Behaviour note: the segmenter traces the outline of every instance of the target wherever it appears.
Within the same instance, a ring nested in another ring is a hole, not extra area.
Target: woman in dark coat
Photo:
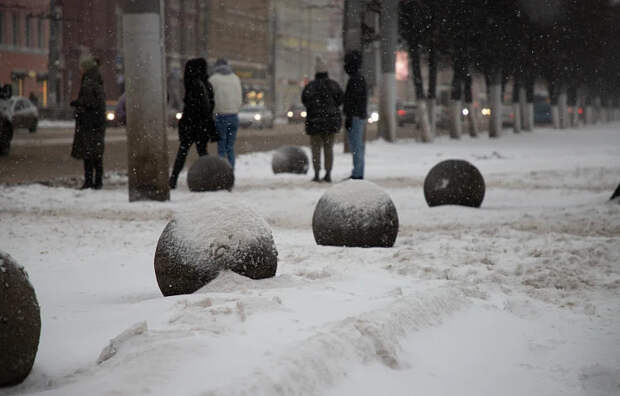
[[[333,155],[334,135],[340,130],[342,122],[340,107],[343,102],[343,93],[338,83],[328,77],[327,66],[321,57],[317,57],[315,79],[306,86],[302,93],[302,102],[306,108],[307,112],[305,123],[306,132],[310,137],[313,165],[315,173],[313,181],[319,183],[320,162],[321,147],[323,147],[325,160],[325,168],[326,172],[323,180],[331,183],[331,173],[333,162]]]
[[[75,109],[76,124],[71,156],[84,161],[84,167],[85,175],[82,189],[91,188],[102,189],[104,144],[106,123],[105,118],[105,96],[102,77],[99,70],[97,61],[91,57],[87,57],[80,62],[80,69],[82,76],[78,98],[70,103]]]
[[[179,147],[169,183],[171,189],[176,188],[178,177],[184,165],[190,146],[195,143],[199,156],[207,155],[207,145],[209,141],[214,142],[218,140],[213,114],[214,104],[213,88],[208,81],[207,64],[204,58],[189,59],[185,65],[184,78],[185,93],[183,114],[179,124]]]

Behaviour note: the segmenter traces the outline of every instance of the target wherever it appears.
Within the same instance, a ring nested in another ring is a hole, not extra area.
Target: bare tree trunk
[[[478,137],[478,111],[474,108],[473,103],[472,82],[472,78],[471,74],[467,71],[465,78],[465,107],[467,110],[467,123],[469,131],[469,135],[472,137]]]
[[[396,121],[395,117],[396,101],[396,85],[395,68],[396,52],[398,41],[398,0],[385,0],[382,2],[381,15],[381,43],[383,55],[381,64],[382,72],[380,96],[380,116],[379,120],[380,134],[387,142],[396,142]]]
[[[436,107],[436,96],[437,74],[437,58],[436,49],[431,41],[431,47],[429,51],[429,82],[428,99],[427,103],[428,103],[429,118],[431,129],[431,133],[434,137],[436,134],[436,120],[437,116]]]
[[[489,76],[489,102],[491,113],[489,121],[489,137],[496,138],[500,136],[502,132],[502,99],[501,95],[502,87],[502,74],[501,70],[497,70]]]
[[[590,95],[589,93],[585,96],[584,103],[584,108],[585,116],[584,121],[585,125],[590,125],[594,123],[594,113],[592,104],[592,100]]]
[[[411,66],[412,68],[412,74],[417,102],[417,111],[416,118],[417,118],[420,130],[420,140],[423,142],[432,142],[433,138],[432,132],[430,124],[428,110],[426,104],[425,95],[421,73],[419,52],[417,48],[409,48]]]
[[[564,129],[568,128],[569,122],[568,112],[567,97],[567,93],[566,84],[561,84],[558,99],[559,123],[560,129]]]
[[[560,119],[558,105],[558,90],[557,85],[555,81],[549,81],[549,94],[550,98],[551,112],[553,128],[556,129],[560,129]]]
[[[455,60],[453,68],[453,74],[451,98],[452,102],[450,108],[450,137],[454,139],[459,139],[462,133],[462,125],[461,121],[462,111],[462,103],[461,99],[462,93],[462,80],[464,75],[462,62],[459,60]]]
[[[526,98],[526,90],[524,86],[521,86],[518,93],[520,111],[521,119],[521,126],[522,130],[526,131],[528,129],[526,129],[528,125],[528,116],[529,118],[528,112],[527,114],[528,108]]]
[[[569,127],[574,128],[578,127],[579,121],[579,116],[578,112],[580,108],[577,93],[577,88],[575,85],[571,85],[568,89],[567,94],[567,100],[569,108],[569,121],[568,123]]]
[[[513,133],[521,133],[521,115],[519,99],[519,94],[521,90],[521,86],[520,81],[518,76],[514,76],[513,95],[513,125]]]

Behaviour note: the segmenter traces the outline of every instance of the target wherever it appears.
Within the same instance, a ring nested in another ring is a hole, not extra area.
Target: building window
[[[38,44],[38,48],[42,48],[44,47],[43,42],[43,19],[39,17],[37,25]]]
[[[0,11],[0,44],[3,44],[4,42],[4,25],[5,27],[4,20],[4,12]]]
[[[25,20],[25,38],[26,44],[25,42],[26,47],[30,48],[32,44],[31,35],[31,17],[27,16]]]
[[[18,46],[19,44],[19,37],[18,35],[19,31],[18,27],[19,24],[18,15],[14,13],[12,15],[12,38],[13,46]]]

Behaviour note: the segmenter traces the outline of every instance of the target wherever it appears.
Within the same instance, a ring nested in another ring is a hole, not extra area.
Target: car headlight
[[[467,108],[463,108],[462,111],[462,115],[464,116],[468,116],[469,112],[469,111]]]
[[[379,113],[375,111],[371,113],[371,117],[370,117],[372,121],[373,122],[377,122],[379,119]]]
[[[291,118],[293,117],[294,113],[291,111],[290,110],[287,114],[288,117]]]
[[[257,113],[257,114],[254,115],[254,120],[259,121],[260,121],[262,117],[261,116],[261,115]]]
[[[306,118],[307,117],[307,113],[306,111],[302,111],[300,114],[302,118]]]
[[[491,114],[491,109],[489,108],[483,108],[481,111],[482,115],[486,116],[490,116]]]
[[[178,121],[179,120],[182,118],[182,114],[181,112],[177,112],[175,115],[175,117]]]
[[[115,119],[115,113],[113,112],[107,112],[106,115],[107,120],[112,121]]]

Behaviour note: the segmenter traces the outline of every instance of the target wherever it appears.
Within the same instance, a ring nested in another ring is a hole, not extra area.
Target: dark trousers
[[[170,179],[170,184],[172,188],[176,187],[176,183],[179,175],[183,168],[190,148],[194,142],[190,140],[188,141],[180,141],[179,147],[176,158]],[[196,148],[199,156],[203,156],[208,154],[207,149],[207,141],[196,141]]]
[[[321,148],[323,148],[324,154],[324,166],[328,176],[331,172],[333,164],[333,156],[334,134],[316,134],[310,136],[310,141],[312,156],[313,167],[317,176],[321,168]]]
[[[103,170],[103,163],[102,158],[93,158],[91,159],[84,159],[84,164],[85,180],[84,182],[85,186],[90,187],[92,186],[98,188],[102,188]],[[94,180],[93,177],[93,172],[94,174]]]

